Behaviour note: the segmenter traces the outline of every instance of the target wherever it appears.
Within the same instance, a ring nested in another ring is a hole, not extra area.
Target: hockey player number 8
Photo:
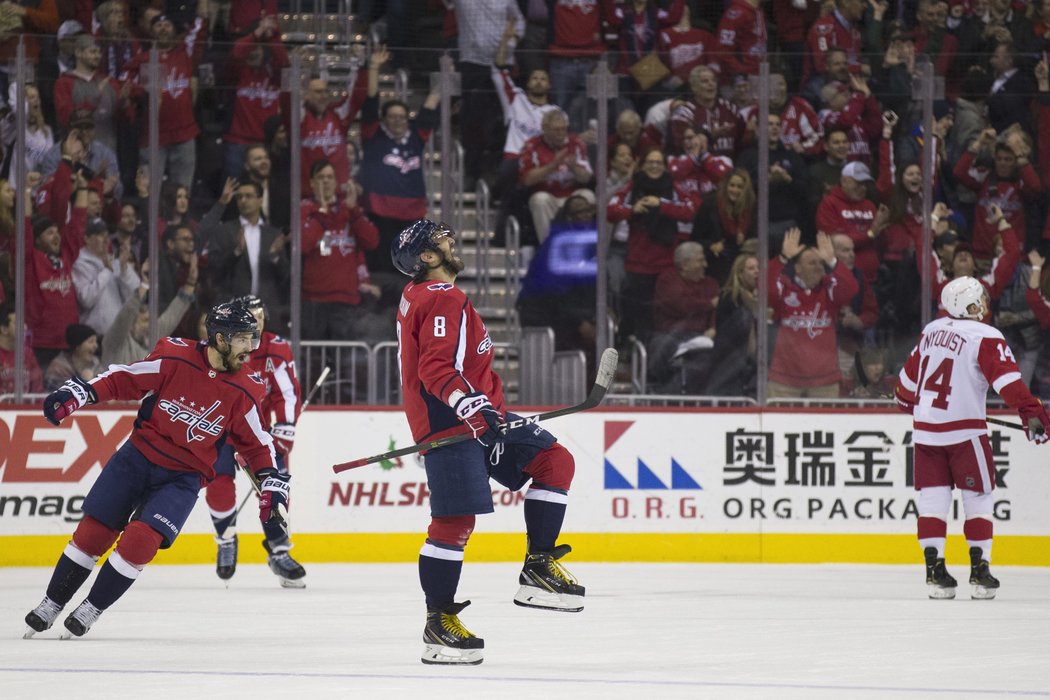
[[[446,337],[446,318],[443,316],[434,316],[434,326],[433,333],[434,337]]]
[[[924,357],[921,366],[919,386],[923,390],[928,390],[936,394],[932,406],[946,411],[948,407],[948,399],[952,388],[950,382],[954,364],[954,360],[950,358],[944,359],[927,379],[926,374],[930,357]]]

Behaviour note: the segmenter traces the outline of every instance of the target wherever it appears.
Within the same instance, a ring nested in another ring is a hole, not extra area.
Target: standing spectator
[[[835,0],[834,9],[831,13],[819,18],[810,28],[807,35],[802,81],[804,85],[811,74],[827,72],[828,51],[833,48],[838,48],[844,51],[848,65],[852,72],[859,72],[862,49],[862,38],[858,25],[863,17],[865,5],[863,0]]]
[[[757,234],[756,209],[757,197],[752,184],[752,179],[746,170],[737,168],[723,178],[715,191],[705,196],[699,208],[693,227],[692,238],[704,244],[707,252],[710,275],[723,285],[727,279],[729,269],[740,253],[746,239],[755,238]]]
[[[771,260],[769,267],[769,303],[779,327],[769,373],[768,396],[772,398],[838,398],[842,376],[838,363],[836,327],[841,308],[850,303],[858,290],[856,281],[840,260],[836,260],[832,244],[827,234],[817,233],[817,248],[804,247],[799,242],[801,233],[797,228],[785,233],[781,255]]]
[[[689,82],[691,93],[691,99],[677,107],[671,115],[670,128],[672,149],[677,152],[683,148],[685,127],[691,127],[696,131],[705,130],[711,134],[713,141],[710,147],[712,153],[734,158],[744,134],[744,124],[733,105],[718,95],[718,76],[710,66],[697,66],[691,71]]]
[[[801,96],[809,102],[816,110],[822,108],[821,92],[826,84],[833,82],[837,82],[849,85],[851,72],[846,50],[839,48],[831,48],[825,54],[825,68],[823,72],[814,72],[802,81]]]
[[[554,110],[544,114],[541,124],[542,135],[528,140],[523,147],[520,159],[519,183],[531,192],[529,196],[529,207],[539,244],[545,240],[549,232],[551,221],[570,195],[581,190],[591,180],[593,173],[586,154],[586,150],[579,138],[568,131],[568,119],[562,110]],[[594,195],[588,191],[592,200]]]
[[[101,50],[99,69],[108,77],[116,79],[124,73],[124,67],[140,50],[139,44],[129,33],[127,27],[127,8],[121,0],[107,0],[96,7],[95,13],[98,23],[98,32],[97,37]]]
[[[764,60],[767,52],[767,30],[764,12],[760,8],[762,0],[731,0],[728,5],[718,25],[719,61],[723,82],[736,75],[757,75],[760,63]]]
[[[460,127],[460,139],[464,149],[464,174],[467,180],[466,190],[474,190],[473,183],[496,162],[491,156],[498,154],[502,135],[499,123],[492,118],[497,106],[497,98],[493,89],[491,71],[502,46],[505,54],[509,37],[503,39],[508,33],[514,37],[524,35],[525,21],[515,0],[461,0],[453,4],[458,27],[459,69],[461,82]]]
[[[0,395],[15,393],[15,345],[20,342],[24,344],[23,363],[23,391],[30,393],[40,393],[44,391],[41,371],[24,330],[20,333],[17,328],[15,307],[13,301],[0,302]]]
[[[567,112],[570,108],[573,95],[586,95],[586,78],[595,68],[601,55],[607,50],[603,41],[601,22],[608,19],[607,12],[612,3],[607,0],[575,0],[571,2],[546,0],[548,8],[548,53],[552,101]]]
[[[129,262],[135,269],[145,259],[147,250],[144,243],[146,235],[136,209],[132,204],[125,203],[121,206],[120,215],[115,231],[111,238],[112,250],[118,251],[118,256],[122,254],[125,247],[130,251]]]
[[[946,26],[948,7],[944,0],[919,0],[916,15],[917,25],[914,31],[915,39],[915,49],[919,54],[928,56],[934,63],[936,75],[943,77],[951,76],[956,73],[954,64],[959,46],[958,38],[948,31]],[[949,85],[956,81],[949,80]]]
[[[94,138],[115,153],[117,148],[118,116],[122,101],[126,100],[128,86],[122,88],[115,79],[99,71],[101,51],[95,38],[87,34],[77,36],[74,53],[76,62],[74,69],[59,76],[54,87],[54,100],[58,125],[63,129],[72,128],[70,122],[75,110],[84,109],[91,113]]]
[[[681,17],[677,24],[661,31],[658,40],[658,55],[672,73],[663,83],[663,87],[671,90],[678,91],[688,84],[690,71],[698,65],[710,65],[717,71],[721,70],[718,57],[717,39],[708,31],[697,27],[691,22],[691,16],[688,4],[683,4]]]
[[[378,94],[378,77],[381,66],[388,60],[389,54],[381,47],[372,53],[368,79],[368,96],[363,104],[361,134],[363,150],[361,181],[366,184],[366,209],[379,232],[378,246],[366,248],[369,269],[373,272],[395,273],[388,251],[392,242],[409,223],[424,216],[427,208],[426,189],[422,168],[423,151],[437,122],[440,93],[431,90],[414,120],[409,120],[408,106],[398,100],[386,101],[380,109]]]
[[[850,86],[837,82],[828,83],[821,91],[821,96],[824,106],[818,114],[821,124],[825,131],[835,128],[845,128],[850,138],[850,149],[848,159],[852,161],[858,160],[870,165],[872,158],[870,143],[879,135],[882,124],[878,102],[872,95],[866,79],[858,76],[851,76]]]
[[[53,35],[59,28],[59,15],[56,0],[40,0],[36,2],[21,0],[17,2],[11,2],[6,11],[20,20],[21,29],[0,35],[0,72],[6,75],[10,61],[14,59],[20,39],[25,40],[25,54],[28,61],[36,63],[40,48],[39,38],[43,35]]]
[[[106,333],[125,302],[139,286],[140,280],[136,270],[130,243],[121,243],[115,258],[110,252],[110,242],[106,226],[101,220],[97,219],[88,222],[85,234],[85,245],[80,251],[72,267],[73,281],[80,310],[80,321],[94,329],[100,336]]]
[[[885,206],[877,207],[868,197],[866,183],[873,180],[867,166],[859,162],[852,162],[843,167],[840,185],[834,188],[822,200],[816,211],[816,229],[830,235],[838,233],[847,235],[854,243],[856,254],[856,265],[864,274],[865,280],[870,284],[874,284],[880,263],[875,240],[884,230],[888,222],[888,210]]]
[[[39,173],[44,155],[55,145],[55,135],[53,129],[47,122],[43,112],[43,108],[38,87],[33,84],[26,84],[25,93],[27,105],[26,122],[26,165],[29,172]],[[5,145],[12,157],[14,149],[13,142]],[[13,102],[14,96],[10,95],[9,104]]]
[[[159,295],[160,305],[165,306],[173,300],[180,289],[193,279],[195,295],[195,286],[198,279],[198,260],[194,232],[186,225],[172,225],[164,230],[162,241],[164,246],[160,258],[156,286],[152,288]]]
[[[302,148],[300,175],[304,191],[309,187],[310,175],[314,163],[322,159],[329,161],[335,169],[339,186],[344,189],[349,181],[350,173],[346,150],[346,134],[362,104],[366,84],[370,84],[370,76],[378,70],[376,56],[383,50],[379,49],[372,57],[368,71],[358,73],[353,83],[353,87],[347,96],[338,102],[333,101],[327,81],[319,76],[309,80],[304,98],[300,127]],[[284,113],[291,114],[287,108]]]
[[[304,201],[301,208],[303,259],[303,338],[353,340],[364,334],[361,291],[375,294],[376,288],[370,285],[364,253],[375,249],[380,240],[379,232],[358,204],[356,188],[349,188],[343,201],[339,201],[334,166],[322,160],[315,163],[311,181],[313,199]]]
[[[653,312],[652,305],[658,276],[664,271],[674,268],[674,249],[686,237],[679,232],[678,222],[691,221],[696,214],[696,204],[673,179],[667,170],[664,155],[659,149],[650,149],[643,158],[639,171],[634,175],[630,184],[618,192],[607,205],[607,216],[610,223],[628,221],[629,230],[625,263],[626,279],[623,302],[623,315],[621,330],[624,339],[633,336],[647,341],[652,325]]]
[[[67,326],[80,320],[72,274],[73,264],[84,242],[84,234],[86,222],[87,188],[82,174],[75,175],[76,193],[72,193],[74,177],[69,165],[63,160],[56,173],[56,197],[73,204],[71,219],[60,226],[47,217],[39,216],[33,219],[31,226],[26,228],[26,321],[32,335],[32,344],[39,364],[45,366],[59,352],[66,347],[64,333]]]
[[[988,119],[992,128],[999,132],[1005,131],[1012,124],[1019,123],[1026,132],[1032,133],[1031,123],[1028,117],[1030,100],[1035,90],[1028,72],[1022,70],[1016,65],[1017,55],[1014,44],[1007,42],[997,44],[989,62],[994,78],[987,101]]]
[[[837,127],[825,131],[823,142],[823,157],[819,160],[810,164],[808,178],[810,185],[809,189],[808,200],[811,210],[815,210],[821,201],[832,189],[840,184],[842,170],[848,158],[850,142],[848,132],[845,128]]]
[[[49,364],[44,375],[45,390],[52,391],[58,388],[66,381],[75,377],[85,382],[89,381],[99,374],[100,362],[97,354],[99,346],[97,333],[92,327],[78,323],[67,326],[65,334],[67,349],[58,354]]]
[[[698,203],[707,195],[715,190],[723,179],[733,168],[733,163],[728,157],[712,155],[708,151],[710,136],[706,131],[696,132],[690,127],[684,131],[684,153],[680,156],[672,156],[668,158],[668,169],[674,179],[679,182],[685,193],[695,199]],[[691,222],[687,225],[692,228]]]
[[[194,113],[194,86],[196,67],[202,54],[206,35],[204,20],[207,16],[207,0],[197,0],[197,17],[193,25],[180,40],[173,20],[164,14],[154,15],[150,27],[154,44],[158,51],[163,85],[159,108],[158,163],[149,163],[148,130],[140,129],[139,163],[150,165],[153,177],[167,176],[170,181],[192,187],[196,163],[195,139],[200,132]],[[121,80],[131,82],[134,97],[142,104],[144,113],[148,95],[139,69],[149,61],[150,52],[142,52],[126,64]]]
[[[728,278],[723,287],[716,307],[714,347],[712,351],[712,362],[705,394],[717,396],[754,396],[756,392],[755,382],[757,367],[756,363],[757,341],[756,317],[758,308],[758,284],[759,268],[757,258],[751,254],[741,254],[733,261]]]
[[[280,31],[275,16],[262,17],[255,29],[235,43],[229,57],[231,78],[235,91],[230,108],[232,113],[228,130],[224,137],[227,177],[239,178],[243,171],[247,147],[262,142],[265,136],[264,125],[267,119],[280,113],[280,93],[282,70],[289,65],[288,55],[282,43]]]
[[[777,43],[780,55],[787,64],[793,76],[801,76],[803,72],[803,60],[807,30],[816,18],[820,5],[816,0],[772,0],[772,18],[776,31]]]
[[[289,230],[290,212],[290,204],[287,197],[279,194],[289,191],[280,185],[281,181],[287,182],[287,167],[280,173],[276,172],[266,146],[256,143],[247,146],[244,152],[243,166],[244,170],[242,181],[250,181],[256,183],[262,189],[261,214],[268,223],[286,232]],[[227,208],[222,218],[228,220],[237,216],[236,203],[231,203]],[[272,117],[273,120],[281,117]]]
[[[667,8],[654,0],[633,0],[623,4],[608,3],[605,17],[608,27],[617,32],[619,61],[616,70],[621,76],[621,89],[629,95],[637,110],[645,111],[656,99],[651,91],[655,84],[643,84],[631,76],[630,68],[657,51],[660,31],[678,23],[684,7],[684,0],[672,0]]]
[[[189,229],[196,236],[198,228],[198,222],[190,216],[189,211],[190,194],[189,187],[175,182],[167,181],[162,184],[159,211],[161,222],[159,228],[162,232],[169,227],[183,227]]]
[[[277,0],[232,0],[230,4],[229,15],[227,22],[227,32],[232,36],[237,37],[247,34],[253,26],[265,19],[275,17],[278,13],[278,5]]]
[[[1005,215],[1013,231],[1020,235],[1019,243],[1024,243],[1026,239],[1025,206],[1034,203],[1042,192],[1042,183],[1038,173],[1029,161],[1031,150],[1029,145],[1017,145],[1019,153],[1004,142],[996,140],[995,129],[986,129],[954,166],[954,176],[960,184],[976,192],[978,197],[973,219],[972,244],[975,255],[983,260],[991,257],[996,230],[990,222],[993,207],[999,207]],[[994,168],[978,165],[978,154],[994,146]]]
[[[120,198],[123,192],[117,158],[111,149],[96,138],[94,114],[88,109],[76,109],[71,114],[65,143],[55,144],[45,153],[39,164],[39,171],[44,178],[55,175],[63,158],[73,158],[75,163],[91,171],[97,183],[102,184],[106,194]],[[37,211],[60,221],[68,220],[69,201],[50,196],[52,188],[45,184],[37,192]],[[70,138],[77,143],[70,143]]]
[[[807,168],[798,151],[798,141],[793,149],[783,142],[781,128],[783,120],[772,111],[768,118],[768,145],[769,221],[770,225],[769,234],[772,245],[776,247],[775,241],[788,229],[798,227],[811,230],[811,220],[806,201],[809,189]],[[758,148],[754,146],[742,152],[737,162],[738,167],[747,170],[753,182],[759,182],[758,163]]]
[[[872,286],[865,281],[862,272],[855,267],[855,256],[853,240],[843,234],[834,234],[831,239],[836,258],[854,278],[859,290],[850,302],[840,307],[838,319],[838,355],[840,369],[844,376],[850,376],[850,370],[853,366],[855,353],[862,348],[874,345],[875,339],[875,327],[879,314],[879,308]]]
[[[289,276],[289,261],[285,249],[286,237],[282,231],[264,220],[261,215],[262,190],[258,183],[245,179],[238,183],[228,180],[221,197],[200,223],[200,237],[209,243],[208,267],[218,298],[227,299],[249,295],[258,296],[267,307],[276,312],[287,296],[286,290]],[[220,218],[227,205],[234,197],[238,211],[238,219],[221,224]]]
[[[1050,331],[1050,279],[1050,272],[1043,274],[1043,268],[1047,259],[1034,249],[1027,254],[1031,266],[1027,281],[1025,298],[1038,323],[1042,336],[1041,347],[1036,361],[1032,384],[1032,392],[1043,401],[1050,399]],[[0,328],[0,367],[2,364],[4,336]]]
[[[820,154],[823,129],[817,114],[804,98],[789,95],[787,77],[783,70],[777,70],[770,73],[770,112],[778,114],[780,118],[780,140],[783,145],[804,156],[814,157]]]

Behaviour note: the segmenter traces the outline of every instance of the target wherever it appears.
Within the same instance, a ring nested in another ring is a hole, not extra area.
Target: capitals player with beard
[[[465,547],[474,528],[476,515],[494,512],[489,477],[515,492],[531,481],[523,503],[528,547],[514,602],[521,606],[570,612],[582,611],[585,590],[557,561],[571,550],[568,545],[557,545],[574,471],[573,457],[549,432],[533,424],[507,431],[505,411],[501,377],[493,371],[493,344],[478,313],[455,281],[464,264],[455,254],[454,232],[446,226],[422,218],[403,230],[391,245],[392,261],[398,270],[412,278],[401,298],[397,320],[402,393],[413,437],[418,443],[468,431],[477,438],[427,451],[424,458],[431,504],[431,522],[419,558],[419,574],[427,608],[422,661],[428,664],[477,664],[482,662],[484,641],[467,631],[457,616],[470,601],[455,603]]]
[[[262,300],[252,294],[233,300],[249,310],[257,322],[261,335],[259,346],[251,354],[248,364],[250,370],[258,373],[264,383],[264,395],[260,403],[260,418],[262,429],[271,435],[276,454],[277,469],[287,474],[287,459],[294,443],[296,423],[301,409],[301,394],[290,343],[265,328],[266,310]],[[206,499],[216,533],[217,551],[216,573],[220,579],[228,580],[235,574],[238,552],[238,541],[236,532],[237,510],[235,479],[237,468],[233,446],[227,442],[220,450],[214,465],[216,476],[207,486]],[[305,569],[288,553],[293,545],[285,522],[274,519],[263,523],[264,539],[263,546],[267,552],[269,567],[284,588],[304,588]]]
[[[966,518],[963,529],[969,547],[971,598],[994,599],[1000,582],[989,571],[993,533],[992,512],[995,477],[993,458],[987,434],[985,398],[990,385],[1007,404],[1018,411],[1028,439],[1040,444],[1047,442],[1050,418],[1040,401],[1033,397],[1001,332],[980,320],[986,316],[988,299],[984,286],[974,278],[962,276],[953,280],[942,289],[941,303],[950,316],[934,320],[926,326],[899,375],[895,398],[901,410],[914,415],[914,482],[918,492],[918,539],[924,555],[929,598],[954,599],[957,582],[945,569],[944,548],[953,487],[960,489]]]
[[[260,517],[264,524],[288,505],[290,478],[278,470],[272,439],[262,427],[259,407],[264,387],[261,377],[244,367],[260,339],[256,320],[245,307],[235,304],[219,304],[207,316],[208,341],[196,343],[178,338],[163,338],[144,360],[127,365],[115,365],[89,383],[75,377],[45,399],[43,413],[55,425],[83,406],[114,400],[142,400],[131,438],[111,457],[83,501],[83,518],[58,561],[42,602],[26,615],[26,638],[50,628],[68,602],[89,577],[97,560],[116,543],[83,602],[63,620],[69,635],[83,636],[105,610],[128,590],[159,549],[171,547],[195,504],[200,488],[214,477],[214,454],[228,439],[243,456],[261,485]]]

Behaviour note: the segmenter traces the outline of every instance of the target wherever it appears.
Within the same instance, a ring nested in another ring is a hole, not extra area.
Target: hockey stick
[[[618,362],[618,352],[613,348],[607,348],[601,356],[594,385],[585,400],[578,404],[510,421],[501,429],[503,433],[513,429],[558,417],[592,409],[598,406],[604,398],[614,377]],[[366,465],[415,453],[425,450],[434,449],[473,439],[473,435],[468,432],[455,434],[431,441],[420,443],[381,454],[333,465],[333,472],[338,473]]]
[[[870,385],[870,381],[865,372],[861,359],[860,352],[856,351],[854,355],[854,370],[862,386],[866,388]],[[1020,424],[990,417],[986,417],[985,422],[1022,431],[1026,429]],[[879,398],[892,399],[894,396],[880,394]]]
[[[306,409],[330,373],[331,370],[329,366],[325,366],[309,393],[300,410],[300,413]],[[256,495],[261,495],[257,481],[249,468],[245,465],[238,463],[244,470],[247,475]],[[250,499],[252,492],[248,492],[236,512],[237,517]]]

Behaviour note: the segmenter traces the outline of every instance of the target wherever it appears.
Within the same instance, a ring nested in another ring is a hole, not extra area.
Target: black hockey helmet
[[[391,243],[391,254],[392,262],[399,271],[408,276],[414,277],[424,269],[424,264],[420,258],[421,254],[428,250],[438,251],[435,239],[443,235],[454,236],[452,229],[446,223],[437,223],[425,218],[414,222],[407,227]]]
[[[205,323],[209,346],[216,347],[216,335],[221,333],[227,341],[235,334],[248,332],[252,334],[252,350],[257,349],[261,336],[257,321],[248,308],[242,303],[236,301],[217,304],[210,310],[206,318]]]
[[[262,310],[264,320],[268,320],[268,310],[264,302],[257,295],[249,294],[232,299],[230,303],[240,304],[253,313],[258,310]]]

